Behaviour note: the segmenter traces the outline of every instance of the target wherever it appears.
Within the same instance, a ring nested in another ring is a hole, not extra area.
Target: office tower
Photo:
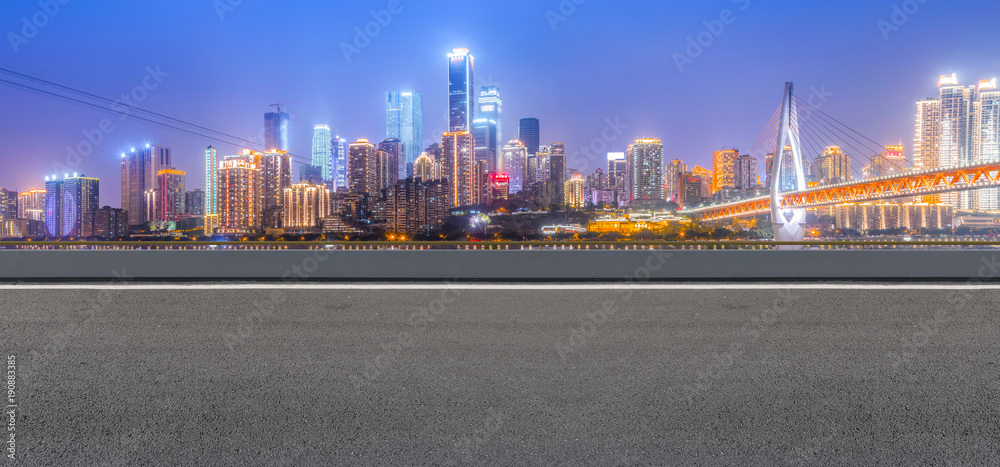
[[[1000,161],[1000,91],[997,87],[997,80],[994,78],[990,80],[981,80],[977,88],[972,127],[973,152],[972,163],[983,163]],[[974,191],[975,209],[981,211],[995,211],[1000,210],[1000,191],[996,188],[986,188]]]
[[[535,159],[536,168],[535,173],[535,182],[545,182],[550,180],[550,165],[549,161],[550,151],[550,146],[539,146]]]
[[[49,236],[58,237],[79,236],[81,232],[81,223],[84,212],[99,209],[99,179],[75,175],[61,179],[54,177],[46,177],[46,200],[45,215],[46,229]]]
[[[185,192],[185,214],[192,215],[199,215],[197,216],[205,215],[206,193],[200,189],[195,189],[192,191]]]
[[[425,152],[419,157],[415,161],[413,169],[413,178],[425,181],[438,180],[442,178],[442,166],[429,154]]]
[[[475,146],[475,159],[478,161],[483,161],[487,163],[491,170],[496,170],[498,163],[497,159],[498,153],[498,122],[490,118],[479,117],[474,120],[473,125],[473,138]]]
[[[663,166],[662,162],[663,148],[659,139],[647,138],[640,138],[630,145],[626,153],[627,176],[626,181],[626,190],[629,195],[628,206],[633,206],[635,201],[646,200],[663,200]]]
[[[501,172],[509,176],[509,193],[516,193],[521,192],[524,188],[524,183],[526,175],[527,151],[526,147],[519,140],[513,139],[504,146],[502,153]]]
[[[940,136],[940,101],[935,98],[928,98],[916,102],[917,108],[914,143],[914,169],[919,170],[930,170],[938,168]]]
[[[253,157],[254,162],[258,169],[260,187],[257,191],[260,197],[258,204],[260,211],[260,218],[263,228],[281,228],[283,213],[284,190],[292,185],[292,170],[290,157],[286,151],[273,150],[263,153],[244,150],[244,154]],[[321,183],[318,179],[315,183]]]
[[[681,186],[680,175],[688,171],[687,165],[680,160],[672,160],[666,164],[664,172],[665,187],[665,191],[664,195],[666,200],[673,201],[679,204],[681,201]],[[624,160],[624,155],[622,152],[622,157]]]
[[[385,161],[385,165],[379,164],[379,170],[380,190],[385,189],[395,184],[396,180],[406,178],[406,160],[408,151],[404,143],[398,138],[389,138],[378,144],[378,149],[388,154],[388,159]]]
[[[490,85],[481,87],[479,97],[479,106],[477,118],[484,118],[496,122],[496,146],[502,145],[502,100],[499,90],[496,86]],[[494,161],[494,167],[499,162]]]
[[[377,165],[377,148],[366,139],[359,139],[349,145],[349,156],[348,160],[350,192],[375,197],[379,196],[379,185]]]
[[[0,188],[0,221],[17,218],[18,212],[18,199],[19,197],[18,192]]]
[[[278,150],[285,151],[289,151],[289,114],[282,112],[281,108],[281,104],[271,104],[277,109],[273,112],[265,113],[265,151]]]
[[[739,156],[739,149],[725,149],[713,152],[713,172],[714,174],[712,192],[713,194],[724,188],[734,188],[736,184],[735,181],[735,163]]]
[[[453,206],[467,206],[475,203],[475,165],[473,137],[469,131],[443,133],[441,164],[444,177],[449,180],[451,192],[450,199]]]
[[[540,131],[539,120],[536,118],[523,118],[519,120],[518,135],[518,140],[522,142],[525,146],[529,155],[537,155],[539,149],[540,139]]]
[[[159,187],[156,191],[158,198],[156,205],[155,215],[153,220],[158,221],[171,221],[176,219],[176,217],[185,213],[185,172],[173,169],[164,169],[157,174]]]
[[[756,158],[748,154],[742,154],[736,160],[734,166],[734,188],[745,192],[751,190],[757,186],[757,171]]]
[[[955,74],[942,76],[939,80],[940,121],[939,161],[939,168],[949,168],[967,164],[971,162],[971,129],[972,107],[975,91],[975,86],[960,86]],[[945,193],[940,195],[941,202],[959,209],[971,209],[971,191]]]
[[[63,221],[63,210],[64,188],[63,180],[53,177],[52,178],[46,177],[46,203],[45,212],[46,234],[51,237],[61,237]]]
[[[332,153],[332,143],[331,134],[329,126],[322,124],[318,124],[314,126],[311,149],[311,166],[321,168],[321,177],[323,181],[330,180],[332,175],[330,162]]]
[[[472,132],[472,123],[475,118],[476,105],[475,101],[473,67],[474,57],[470,55],[468,49],[457,48],[448,54],[449,62],[449,132]]]
[[[553,182],[553,186],[556,191],[553,194],[553,198],[562,201],[565,197],[566,169],[566,157],[564,144],[559,142],[551,144],[550,153],[548,157],[549,164],[548,176],[550,181]]]
[[[205,148],[205,180],[204,203],[204,215],[213,215],[218,213],[218,165],[217,150],[211,146]]]
[[[564,183],[564,201],[567,208],[574,208],[578,209],[584,207],[585,202],[584,193],[584,188],[585,180],[580,174],[574,174],[569,180]]]
[[[702,177],[691,172],[685,172],[680,174],[679,179],[679,183],[680,197],[678,201],[684,208],[693,208],[700,204],[704,199],[703,192],[703,188],[706,184],[703,182]]]
[[[826,185],[846,182],[851,179],[851,161],[849,156],[841,150],[840,146],[827,146],[823,154],[815,159],[814,164],[817,169],[820,183]]]
[[[105,206],[98,210],[87,211],[83,215],[81,230],[81,236],[86,237],[94,237],[113,240],[122,238],[128,236],[128,214],[125,210]]]
[[[132,148],[129,153],[121,153],[121,207],[129,212],[129,221],[133,227],[144,224],[153,219],[151,215],[152,211],[149,200],[156,200],[151,195],[158,187],[158,181],[157,174],[162,170],[171,168],[171,150],[156,144],[148,145],[138,150]]]
[[[44,222],[45,218],[46,200],[46,190],[38,189],[34,189],[22,192],[18,196],[18,209],[16,218]]]
[[[450,196],[451,190],[447,179],[426,180],[416,177],[400,180],[386,191],[386,228],[388,232],[400,233],[408,235],[428,234],[438,231],[449,216],[451,207]]]
[[[247,233],[256,232],[261,224],[260,211],[260,172],[256,159],[249,150],[244,150],[244,154],[240,155],[227,156],[220,164],[219,173],[219,231],[227,233]]]
[[[488,161],[484,160],[475,160],[474,179],[475,184],[474,195],[474,204],[485,205],[492,203],[491,176],[491,172]]]
[[[879,176],[889,176],[901,174],[905,172],[906,163],[903,146],[901,145],[885,145],[882,154],[882,160],[884,164],[884,170]]]
[[[522,190],[527,190],[537,184],[538,177],[537,172],[537,156],[534,154],[527,154],[525,161],[524,178],[522,181]]]
[[[284,189],[284,202],[283,227],[290,228],[310,228],[321,227],[322,219],[327,217],[330,204],[330,192],[324,184],[299,183]]]
[[[348,189],[348,142],[338,135],[332,139],[331,150],[331,158],[329,164],[333,179],[327,181],[327,185],[331,192],[341,189]]]
[[[386,92],[386,139],[398,139],[405,145],[406,151],[404,156],[399,161],[400,172],[398,178],[405,178],[413,171],[408,170],[420,155],[423,142],[422,127],[422,94],[411,91],[404,92]]]

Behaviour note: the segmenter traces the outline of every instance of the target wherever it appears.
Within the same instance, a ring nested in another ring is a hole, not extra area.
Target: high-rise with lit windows
[[[205,165],[205,208],[204,210],[206,215],[213,215],[218,214],[218,203],[219,187],[218,172],[219,162],[217,156],[217,150],[209,145],[205,150],[205,155],[204,159]]]
[[[663,200],[663,177],[662,173],[663,147],[659,139],[649,138],[640,138],[630,145],[626,153],[627,179],[626,177],[627,191],[630,199],[628,205],[633,206],[636,201],[650,201]]]
[[[155,217],[151,220],[160,221],[171,221],[176,219],[176,217],[185,213],[185,184],[186,172],[174,169],[163,169],[157,175],[159,188],[155,191],[158,198],[155,208]]]
[[[330,161],[332,150],[332,142],[330,129],[328,125],[322,124],[314,125],[311,148],[311,166],[321,168],[321,176],[323,181],[330,180],[331,176],[331,170]]]
[[[442,154],[441,161],[443,176],[449,180],[451,193],[450,200],[453,206],[464,206],[473,205],[477,197],[476,192],[475,163],[473,137],[471,133],[467,131],[443,133]]]
[[[330,204],[330,197],[328,188],[323,184],[297,183],[283,190],[284,196],[283,228],[308,228],[321,227],[322,221],[327,215]]]
[[[468,49],[462,48],[457,48],[448,54],[449,64],[449,132],[469,132],[473,130],[472,123],[475,118],[476,100],[473,71],[474,67],[474,57],[470,54]]]
[[[219,176],[220,202],[219,227],[221,231],[236,232],[256,232],[260,225],[260,173],[256,157],[244,150],[245,154],[228,156],[220,163]]]
[[[275,104],[276,108],[274,112],[265,113],[265,151],[278,150],[285,151],[289,151],[289,114],[281,111],[281,104]]]
[[[735,175],[735,165],[739,155],[738,149],[725,149],[713,152],[713,172],[714,174],[712,190],[713,194],[724,188],[735,188],[736,184]]]
[[[502,159],[501,172],[509,176],[509,194],[521,192],[524,188],[524,181],[526,176],[527,148],[518,140],[515,139],[510,141],[504,146]]]
[[[412,91],[386,92],[386,140],[398,139],[405,145],[406,151],[398,162],[399,170],[398,178],[406,178],[411,171],[412,165],[420,155],[423,143],[422,124],[422,94]]]
[[[129,221],[131,226],[143,225],[153,219],[150,200],[156,200],[150,197],[150,193],[154,193],[158,186],[157,174],[162,170],[171,168],[171,150],[158,144],[147,144],[143,148],[132,148],[127,152],[121,154],[121,207],[129,212]]]

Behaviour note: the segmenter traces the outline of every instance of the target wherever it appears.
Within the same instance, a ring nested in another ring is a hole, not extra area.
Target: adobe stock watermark
[[[890,33],[899,31],[901,27],[907,23],[912,15],[917,13],[922,5],[926,4],[928,0],[905,0],[900,4],[892,4],[892,13],[888,21],[884,19],[880,19],[876,24],[884,40],[888,42]]]
[[[570,160],[573,164],[588,163],[598,158],[607,152],[610,144],[617,140],[630,125],[621,122],[619,117],[615,116],[614,119],[608,118],[604,119],[605,126],[601,131],[599,136],[595,137],[588,145],[582,145],[570,154]]]
[[[545,11],[545,16],[553,32],[556,31],[559,23],[567,21],[567,18],[576,12],[578,6],[586,2],[586,0],[560,0],[555,10],[550,9]]]
[[[117,128],[111,118],[105,117],[98,121],[97,126],[93,128],[80,130],[83,137],[75,146],[66,145],[65,163],[59,162],[53,162],[51,166],[54,173],[58,174],[71,172],[82,164],[84,159],[92,154],[104,141],[108,135],[114,132]],[[147,99],[150,92],[158,88],[169,74],[160,69],[160,65],[145,67],[146,74],[138,85],[134,86],[128,93],[123,93],[111,104],[111,108],[117,115],[118,120],[124,120],[130,116],[133,110],[137,109],[141,103]]]
[[[235,8],[242,4],[244,0],[213,0],[213,7],[218,17],[220,22],[225,20],[225,15],[231,12],[235,11]]]
[[[701,56],[705,50],[713,45],[716,39],[724,33],[726,26],[734,23],[736,19],[736,14],[733,10],[726,8],[721,11],[717,19],[703,21],[703,25],[705,29],[694,36],[687,36],[687,45],[683,52],[674,52],[672,57],[679,73],[683,73],[686,66],[694,63],[694,60]],[[730,0],[738,7],[739,11],[746,11],[750,5],[750,0]]]
[[[48,25],[51,20],[62,10],[62,6],[67,5],[72,0],[41,0],[36,3],[40,9],[30,16],[23,16],[21,19],[21,25],[20,34],[13,32],[9,32],[7,36],[13,50],[15,54],[19,53],[22,46],[28,44],[30,40],[36,37],[39,33],[41,29]]]
[[[381,34],[384,29],[390,24],[394,16],[399,14],[405,9],[401,0],[389,0],[385,9],[379,10],[371,10],[370,14],[373,19],[365,23],[363,27],[354,27],[355,34],[351,43],[345,41],[340,43],[340,48],[347,63],[351,63],[353,56],[361,53],[363,49],[369,46],[374,38]],[[413,0],[405,0],[409,2]]]

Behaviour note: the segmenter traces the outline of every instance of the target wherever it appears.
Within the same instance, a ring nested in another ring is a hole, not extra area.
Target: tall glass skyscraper
[[[519,123],[518,134],[518,138],[525,146],[529,155],[537,155],[540,143],[540,139],[539,120],[536,118],[522,118]]]
[[[148,145],[138,150],[132,148],[129,153],[121,153],[121,207],[127,211],[130,225],[141,225],[151,220],[151,204],[148,200],[147,193],[154,193],[158,186],[157,174],[162,170],[171,168],[171,150],[156,144]]]
[[[997,80],[994,78],[990,80],[981,80],[978,85],[976,101],[974,105],[973,138],[973,163],[995,162],[1000,161],[1000,92],[997,88]],[[983,211],[993,211],[1000,210],[1000,191],[996,188],[988,188],[975,191],[976,203],[976,209]]]
[[[217,150],[211,146],[205,148],[205,199],[204,214],[209,215],[213,215],[218,214],[218,165]]]
[[[311,166],[321,168],[321,176],[324,181],[331,179],[331,167],[329,163],[331,154],[332,146],[331,134],[329,126],[324,124],[319,124],[314,126],[312,141],[311,162]]]
[[[99,209],[99,179],[75,175],[60,180],[55,176],[46,178],[46,200],[45,215],[46,227],[48,235],[53,237],[80,236],[83,214],[88,211],[95,211]]]
[[[271,112],[265,113],[265,151],[278,150],[289,151],[289,114],[285,113],[281,111],[281,106],[277,105],[275,112]]]
[[[400,160],[400,177],[403,178],[412,172],[412,165],[420,155],[423,142],[422,135],[422,97],[420,93],[409,91],[404,92],[386,92],[386,139],[398,139],[404,144],[406,149],[405,160]]]
[[[472,131],[472,123],[475,118],[475,101],[473,67],[474,57],[470,55],[468,49],[456,48],[448,55],[449,61],[449,132]]]
[[[503,143],[501,127],[502,107],[502,101],[499,90],[496,86],[483,86],[480,91],[477,117],[474,121],[474,136],[476,147],[476,154],[477,160],[489,159],[491,170],[495,169],[503,163],[497,158],[501,157],[500,145]]]
[[[327,185],[331,192],[335,192],[338,188],[348,188],[348,142],[338,135],[332,139],[330,160],[327,165],[331,168],[332,176]]]

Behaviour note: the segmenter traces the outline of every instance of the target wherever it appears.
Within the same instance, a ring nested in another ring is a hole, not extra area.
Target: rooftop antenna
[[[288,103],[284,103],[276,102],[275,104],[271,104],[268,106],[275,107],[276,107],[276,112],[280,114],[281,112],[282,114],[281,106],[286,104]]]

